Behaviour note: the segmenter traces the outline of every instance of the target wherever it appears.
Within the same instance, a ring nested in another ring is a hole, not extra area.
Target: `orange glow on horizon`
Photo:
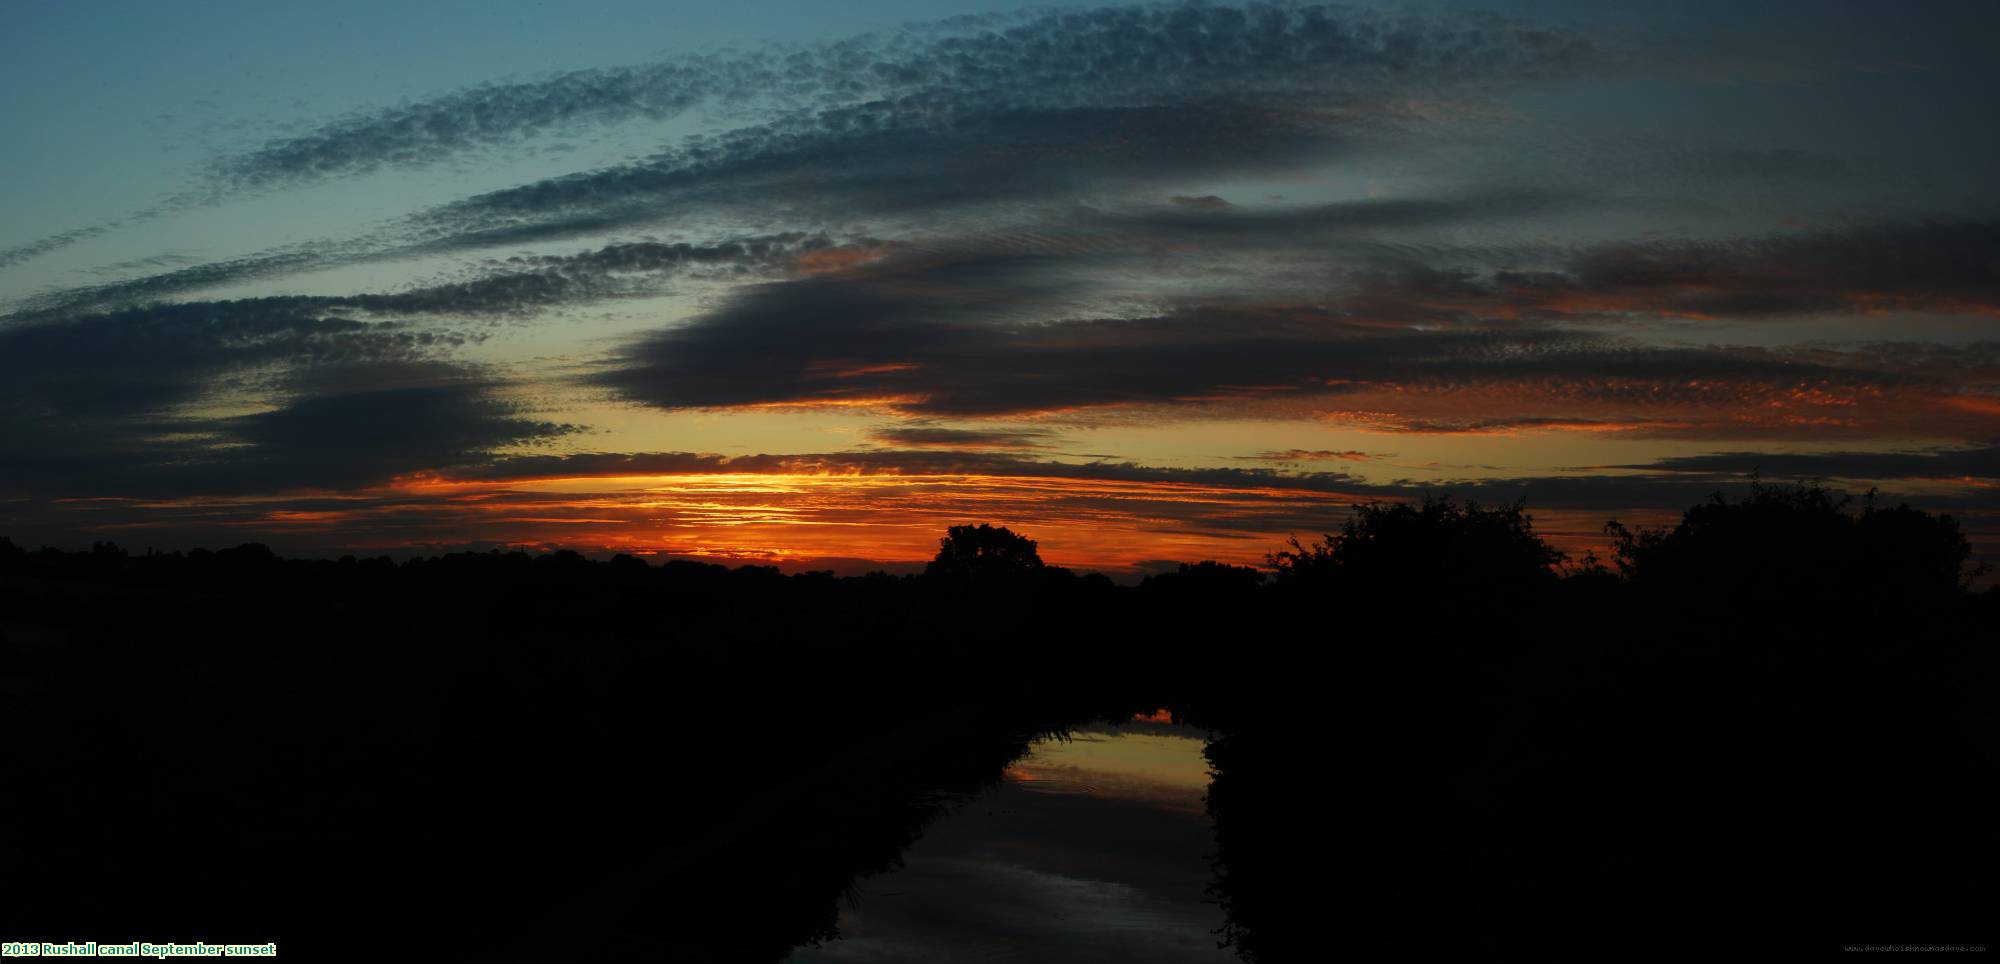
[[[1256,566],[1289,535],[1313,536],[1338,526],[1347,505],[1368,499],[1359,494],[1310,488],[1094,477],[1081,465],[1075,475],[910,473],[800,459],[794,467],[747,471],[684,472],[604,475],[569,474],[482,479],[423,472],[367,490],[163,499],[122,505],[144,509],[151,519],[106,521],[88,528],[114,530],[209,526],[225,531],[341,537],[354,552],[441,549],[471,542],[509,546],[806,566],[818,559],[916,566],[935,556],[938,540],[950,525],[983,522],[1006,526],[1041,541],[1043,557],[1052,565],[1118,572],[1204,559]]]
[[[203,528],[230,535],[204,540],[210,544],[245,538],[305,539],[355,552],[447,551],[468,546],[559,549],[861,572],[876,566],[915,569],[935,556],[939,537],[952,525],[984,522],[1007,527],[1038,541],[1043,558],[1051,565],[1132,575],[1205,560],[1263,568],[1290,536],[1308,542],[1340,529],[1352,504],[1394,500],[1373,492],[1259,483],[1254,475],[1219,482],[1117,477],[1125,466],[1040,463],[1042,474],[905,472],[882,466],[844,464],[821,457],[745,457],[739,464],[760,469],[729,471],[733,460],[712,456],[688,456],[718,471],[528,475],[506,478],[455,478],[436,472],[407,476],[375,489],[121,501],[115,507],[145,514],[98,517],[94,502],[71,502],[83,531],[119,532]],[[1589,550],[1608,560],[1611,546],[1603,525],[1614,517],[1637,528],[1670,525],[1679,511],[1544,507],[1533,511],[1536,532],[1575,563]],[[1919,480],[1942,488],[1990,487],[1990,479],[1955,477]]]

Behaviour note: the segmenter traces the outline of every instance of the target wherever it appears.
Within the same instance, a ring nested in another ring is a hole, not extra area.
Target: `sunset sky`
[[[1049,562],[1130,575],[1189,559],[1257,562],[1286,539],[1336,529],[1353,503],[1448,492],[1485,502],[1522,499],[1559,546],[1591,546],[1607,518],[1652,524],[1746,478],[1817,479],[1955,514],[1989,558],[2000,546],[2000,4],[1437,2],[1391,6],[1014,4],[973,0],[683,3],[257,2],[15,4],[0,14],[0,531],[27,545],[187,548],[261,541],[286,554],[394,553],[526,545],[857,570],[926,560],[946,525],[991,521],[1037,537]]]

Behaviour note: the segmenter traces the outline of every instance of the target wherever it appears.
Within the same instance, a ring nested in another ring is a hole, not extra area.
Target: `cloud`
[[[1723,240],[1669,240],[1605,243],[1563,250],[1446,253],[1431,264],[1413,258],[1398,266],[1384,265],[1365,293],[1363,303],[1388,316],[1437,322],[1504,319],[1554,321],[1636,318],[1730,319],[1905,312],[2000,315],[2000,221],[1870,223],[1840,230]]]
[[[1582,35],[1485,16],[1404,16],[1310,6],[1256,5],[1240,8],[1185,5],[1058,12],[1026,16],[1008,29],[958,34],[955,27],[867,62],[869,96],[782,109],[769,119],[695,137],[644,161],[554,178],[445,205],[416,217],[413,226],[436,235],[501,239],[572,236],[672,218],[681,223],[762,217],[779,205],[791,216],[829,221],[953,210],[985,212],[1087,192],[1126,192],[1194,178],[1275,173],[1288,164],[1350,148],[1368,131],[1396,129],[1412,121],[1403,105],[1412,91],[1477,90],[1588,70],[1603,58]],[[854,70],[851,51],[835,73]],[[823,89],[848,89],[821,77]]]
[[[964,113],[954,105],[873,103],[776,124],[739,129],[646,162],[552,179],[455,202],[414,216],[413,227],[430,235],[495,241],[575,236],[661,222],[724,223],[768,216],[779,205],[793,218],[822,223],[956,211],[974,215],[1096,191],[1122,191],[1162,180],[1255,173],[1336,149],[1344,131],[1322,120],[1272,111],[1211,105],[1053,108]]]
[[[642,241],[617,243],[569,255],[515,256],[489,264],[489,271],[470,280],[389,293],[365,293],[341,296],[284,296],[209,303],[209,311],[264,313],[365,313],[377,315],[506,314],[656,291],[659,283],[674,276],[703,275],[732,280],[748,276],[789,273],[815,257],[865,253],[885,245],[868,239],[842,244],[822,234],[793,232],[722,239],[708,243]],[[120,282],[70,289],[41,296],[4,320],[17,322],[51,321],[120,306],[157,306],[167,296],[337,265],[385,261],[433,252],[437,245],[366,252],[319,249],[272,254],[194,266]]]
[[[1980,446],[1909,451],[1762,452],[1734,451],[1671,457],[1619,468],[1658,472],[1682,472],[1715,475],[1743,475],[1757,473],[1776,478],[1825,478],[1877,480],[1983,480],[2000,486],[2000,439]]]
[[[1029,430],[987,429],[955,429],[920,425],[916,426],[878,429],[870,433],[871,439],[894,447],[968,449],[1034,449],[1047,448],[1048,432]]]
[[[708,102],[809,112],[915,98],[933,104],[948,99],[985,111],[1156,104],[1260,94],[1327,95],[1411,85],[1461,85],[1572,74],[1604,56],[1578,33],[1485,15],[1395,15],[1330,7],[1258,3],[1238,8],[1195,5],[1135,6],[960,18],[822,45],[676,58],[639,66],[577,71],[525,82],[480,86],[415,103],[352,116],[217,162],[213,179],[229,189],[253,189],[434,162],[467,151],[515,142],[550,130],[675,117]]]
[[[1987,450],[2000,430],[2000,348],[1991,342],[1915,343],[1894,322],[1963,333],[2000,315],[2000,225],[1973,203],[1948,216],[1854,203],[1854,182],[1877,180],[1822,137],[1809,148],[1628,140],[1560,129],[1581,115],[1511,96],[1544,79],[1594,79],[1621,68],[1596,36],[1485,15],[1412,15],[1286,4],[1184,4],[967,17],[828,44],[713,54],[483,86],[349,116],[218,159],[199,188],[142,214],[0,251],[0,267],[145,219],[236,196],[503,152],[544,136],[676,118],[675,139],[649,157],[425,204],[354,238],[306,241],[203,264],[138,257],[89,276],[101,282],[28,297],[0,322],[0,484],[10,496],[173,499],[126,518],[288,530],[387,542],[473,531],[555,542],[558,531],[605,531],[591,543],[780,559],[865,553],[824,533],[912,527],[1012,511],[1059,528],[1103,524],[1085,555],[1125,561],[1250,552],[1346,500],[1436,491],[1361,450],[1295,449],[1210,457],[1225,468],[1168,468],[1061,453],[1059,426],[1259,417],[1397,437],[1561,433],[1626,443],[1673,438],[1691,455],[1537,478],[1454,480],[1462,492],[1579,512],[1686,504],[1747,470],[1932,486],[1992,477]],[[658,409],[887,415],[863,452],[805,454],[571,453],[578,427],[521,399],[579,395]],[[666,293],[702,295],[688,316],[586,331],[600,313],[562,310]],[[669,475],[687,491],[557,500],[537,480]],[[1728,211],[1741,191],[1825,192],[1788,230]],[[339,277],[449,261],[448,273],[404,288],[342,291]],[[785,479],[769,506],[725,489],[727,474]],[[480,487],[480,507],[439,504],[409,481]],[[220,299],[312,271],[316,294]],[[266,519],[246,503],[260,489],[299,515]],[[575,327],[502,342],[536,322]]]
[[[290,299],[167,305],[0,328],[0,376],[7,384],[5,397],[12,417],[26,419],[157,412],[199,398],[217,376],[275,365],[300,365],[367,360],[404,361],[429,356],[463,343],[467,336],[413,328],[404,324],[315,316]]]
[[[2000,314],[2000,222],[1971,221],[1948,223],[1918,222],[1873,224],[1849,230],[1728,243],[1662,242],[1600,246],[1572,261],[1568,287],[1589,295],[1630,298],[1636,310],[1706,317],[1734,317],[1826,311],[1919,310]],[[1523,290],[1532,290],[1540,279],[1522,279]]]
[[[421,166],[575,127],[667,120],[698,108],[721,123],[646,161],[561,177],[448,204],[410,219],[414,238],[438,246],[504,245],[589,235],[654,221],[766,217],[773,203],[834,216],[994,204],[1083,188],[1129,187],[1129,180],[1245,171],[1328,150],[1375,121],[1406,124],[1408,95],[1453,90],[1472,97],[1492,87],[1595,70],[1606,57],[1581,33],[1478,14],[1408,15],[1287,3],[1224,7],[1184,4],[966,17],[816,46],[677,58],[639,66],[575,71],[523,82],[484,85],[405,105],[359,113],[215,161],[204,184],[129,218],[45,238],[1,253],[0,264],[19,262],[118,226],[229,198],[391,168]]]
[[[281,409],[223,420],[216,428],[230,443],[217,457],[240,487],[253,491],[306,487],[339,490],[384,483],[398,476],[485,458],[492,449],[556,437],[576,430],[573,426],[522,417],[522,407],[497,396],[499,385],[463,370],[434,366],[399,369],[370,366],[313,373],[311,389]]]
[[[161,305],[0,328],[0,452],[11,468],[0,489],[74,497],[354,486],[484,453],[486,448],[561,434],[566,427],[516,417],[494,381],[448,357],[477,336],[407,324],[324,316],[312,298]]]
[[[1294,473],[1262,468],[1162,468],[1127,462],[1066,462],[1006,453],[906,449],[809,454],[763,454],[739,456],[684,452],[644,453],[590,453],[513,456],[463,465],[436,474],[441,482],[498,482],[544,479],[716,474],[762,474],[848,476],[982,476],[1055,479],[1082,479],[1246,489],[1297,489],[1331,493],[1355,491],[1359,480],[1339,472]]]
[[[7,321],[55,320],[70,315],[162,300],[192,291],[275,276],[337,263],[335,255],[311,245],[311,250],[271,252],[249,257],[195,265],[118,282],[65,289],[27,299],[18,310],[7,316]]]
[[[1309,450],[1296,448],[1282,451],[1268,451],[1252,456],[1237,456],[1238,460],[1259,461],[1282,463],[1346,461],[1371,461],[1392,456],[1353,450],[1336,451],[1332,450]]]
[[[1409,498],[1448,493],[1489,502],[1528,501],[1530,505],[1553,508],[1686,507],[1719,488],[1740,486],[1772,456],[1742,452],[1673,458],[1632,465],[1592,468],[1599,473],[1488,478],[1370,481],[1346,472],[1251,468],[1175,468],[1120,461],[1073,462],[1008,453],[908,449],[809,454],[767,454],[736,456],[682,452],[652,453],[597,453],[515,456],[472,462],[435,475],[437,482],[503,484],[534,480],[717,475],[790,475],[834,478],[967,476],[1020,479],[1083,480],[1224,490],[1319,493],[1341,502]],[[1764,469],[1766,476],[1815,474],[1791,469],[1843,467],[1843,473],[1819,473],[1826,477],[1886,480],[1992,476],[2000,446],[1989,446],[1915,453],[1829,453],[1775,457],[1785,470]],[[1341,462],[1366,453],[1332,453]]]
[[[1468,432],[1566,428],[1672,434],[1726,425],[1738,430],[1817,431],[1838,423],[1862,430],[1926,409],[1948,410],[1957,385],[1946,368],[1874,365],[1866,352],[1729,347],[1663,348],[1604,333],[1521,325],[1422,327],[1341,305],[1190,303],[1153,317],[1048,319],[1079,304],[1060,261],[1039,255],[928,255],[873,263],[864,272],[747,286],[693,321],[637,339],[588,380],[631,400],[669,409],[769,406],[852,406],[956,419],[1151,408],[1188,416],[1279,407],[1396,432]],[[1968,411],[1955,417],[1953,431],[1976,431],[1983,416]],[[1479,415],[1466,415],[1465,401],[1477,398]]]
[[[1070,463],[997,454],[927,450],[729,457],[694,453],[474,455],[470,449],[516,435],[528,440],[563,430],[488,404],[471,392],[389,391],[297,405],[271,419],[228,426],[245,445],[162,476],[155,465],[138,489],[117,478],[0,499],[0,528],[19,540],[112,536],[166,546],[240,541],[245,530],[286,551],[333,553],[461,544],[469,535],[510,545],[553,545],[807,566],[832,558],[906,562],[928,559],[945,527],[970,521],[994,521],[1028,530],[1065,533],[1056,563],[1122,568],[1124,558],[1156,558],[1167,544],[1196,557],[1261,557],[1278,532],[1309,531],[1356,496],[1340,491],[1344,478],[1250,469],[1172,469],[1125,463]],[[335,489],[290,475],[295,446],[330,445],[325,463],[350,453],[370,462],[340,476],[357,487]],[[409,415],[416,428],[389,425],[379,439],[352,416],[373,417],[414,404],[436,406],[450,418]],[[468,408],[484,427],[459,429]],[[402,472],[411,463],[440,468]]]
[[[85,240],[102,235],[114,229],[122,223],[114,221],[58,233],[6,248],[0,248],[0,269],[34,259],[42,255]]]
[[[0,330],[0,372],[13,425],[3,440],[27,478],[178,492],[207,483],[198,467],[237,464],[234,479],[290,484],[319,472],[335,487],[477,461],[485,449],[554,439],[568,428],[492,406],[501,386],[460,365],[450,387],[302,390],[319,373],[442,364],[484,334],[437,318],[504,316],[658,290],[663,280],[695,274],[746,282],[697,318],[628,342],[583,380],[625,399],[667,409],[849,406],[921,418],[1194,418],[1247,414],[1305,418],[1390,434],[1506,434],[1559,431],[1693,439],[1875,437],[1897,433],[1990,439],[2000,408],[1991,389],[2000,365],[1992,346],[1661,347],[1573,322],[1622,308],[1619,289],[1680,286],[1656,279],[1769,277],[1973,297],[1983,288],[1979,228],[1897,225],[1831,235],[1701,245],[1601,245],[1567,252],[1567,270],[1536,275],[1535,287],[1590,291],[1598,306],[1561,319],[1519,317],[1521,273],[1503,266],[1481,275],[1445,266],[1468,251],[1382,245],[1351,234],[1387,223],[1450,224],[1521,200],[1496,195],[1421,202],[1367,201],[1272,213],[1162,206],[1081,214],[1075,238],[993,236],[897,243],[792,232],[705,243],[620,242],[571,254],[516,256],[467,281],[388,293],[163,304],[86,314],[20,315]],[[1209,292],[1187,283],[1153,315],[1099,315],[1179,266],[1133,255],[1220,231],[1251,248],[1314,232],[1349,264],[1301,282],[1287,265],[1278,301],[1228,297],[1230,290],[1262,289],[1253,263]],[[326,462],[259,426],[293,423],[339,439],[326,420],[343,411],[365,424],[389,398],[467,422],[463,437],[434,426],[423,443],[380,439],[384,457],[371,460],[356,440],[345,462]],[[881,429],[875,440],[898,449],[1031,451],[1048,445],[1038,429],[919,425]],[[195,414],[230,399],[299,409],[283,417]],[[1884,254],[1873,267],[1861,253],[1896,238],[1923,257]],[[1529,252],[1469,252],[1489,259],[1536,256]],[[139,298],[145,285],[92,297]],[[1957,250],[1959,267],[1933,263]]]
[[[294,382],[286,402],[270,410],[247,415],[211,417],[142,416],[120,419],[73,419],[0,435],[0,446],[15,469],[0,489],[7,494],[70,498],[153,498],[349,490],[386,483],[399,476],[487,458],[491,449],[546,440],[575,431],[574,426],[523,417],[521,405],[504,400],[499,385],[467,369],[443,365],[348,364]]]
[[[493,387],[463,376],[347,392],[328,387],[325,401],[306,401],[268,419],[229,426],[243,449],[180,468],[181,477],[146,475],[154,487],[137,496],[78,498],[77,492],[115,492],[117,483],[63,490],[64,498],[0,498],[0,527],[21,541],[112,537],[166,547],[238,542],[249,532],[286,551],[324,553],[429,550],[462,546],[470,534],[498,545],[577,548],[816,568],[829,559],[916,563],[934,554],[937,534],[952,524],[993,521],[1035,535],[1056,565],[1138,572],[1163,559],[1212,559],[1255,565],[1288,537],[1336,531],[1353,503],[1447,494],[1490,504],[1524,500],[1556,544],[1576,551],[1604,544],[1602,525],[1612,516],[1655,525],[1717,491],[1742,491],[1744,476],[1659,470],[1553,476],[1369,482],[1343,473],[1234,468],[1190,469],[1117,462],[1070,462],[1009,453],[902,450],[737,456],[682,452],[494,455],[479,447],[552,436],[565,428],[535,420],[483,393]],[[328,463],[353,454],[371,463],[343,475],[355,487],[333,490],[290,475],[291,446],[325,445]],[[1975,541],[1990,541],[2000,517],[1979,514],[1991,489],[1969,488],[1923,498],[1928,506],[1962,511]],[[366,418],[392,423],[370,437]]]

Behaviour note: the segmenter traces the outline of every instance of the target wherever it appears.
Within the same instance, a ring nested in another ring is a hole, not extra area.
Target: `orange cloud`
[[[884,253],[880,248],[855,246],[830,248],[809,251],[799,256],[797,262],[798,270],[806,274],[830,274],[852,269],[879,259]]]
[[[1134,570],[1153,560],[1212,559],[1256,565],[1283,537],[1272,532],[1314,532],[1331,526],[1356,494],[1302,488],[1210,485],[1187,482],[967,474],[869,473],[802,468],[798,471],[714,472],[619,476],[568,476],[482,481],[416,476],[369,492],[345,508],[261,511],[228,522],[232,526],[325,527],[367,537],[373,549],[392,550],[451,541],[451,534],[507,544],[706,558],[733,563],[803,563],[826,558],[866,559],[887,563],[920,563],[934,555],[939,533],[952,524],[983,520],[1042,535],[1049,562],[1083,569]],[[228,515],[241,506],[228,501],[178,500],[171,520],[185,524],[188,511]]]

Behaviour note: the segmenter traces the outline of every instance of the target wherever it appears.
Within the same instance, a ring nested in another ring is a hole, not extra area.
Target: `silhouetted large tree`
[[[1740,501],[1718,496],[1687,510],[1678,524],[1668,529],[1632,531],[1614,522],[1606,528],[1616,540],[1616,563],[1630,581],[1653,595],[1674,597],[1676,609],[1701,611],[1740,628],[1744,620],[1781,612],[1789,632],[1883,616],[1901,620],[1943,609],[1975,577],[1970,546],[1953,519],[1903,506],[1881,508],[1870,494],[1854,512],[1850,500],[1816,485],[1756,485]],[[1769,605],[1778,599],[1788,602],[1780,612]]]
[[[1035,541],[1016,534],[1003,527],[981,524],[949,527],[947,536],[941,539],[939,552],[926,569],[926,575],[944,578],[970,578],[1015,576],[1034,573],[1044,568]]]
[[[1419,579],[1427,593],[1446,588],[1516,588],[1522,584],[1550,581],[1564,555],[1541,540],[1533,531],[1532,518],[1520,503],[1491,507],[1444,497],[1429,498],[1420,503],[1377,503],[1358,506],[1342,530],[1308,546],[1292,539],[1290,550],[1274,553],[1268,558],[1281,583],[1343,580],[1393,584]]]

